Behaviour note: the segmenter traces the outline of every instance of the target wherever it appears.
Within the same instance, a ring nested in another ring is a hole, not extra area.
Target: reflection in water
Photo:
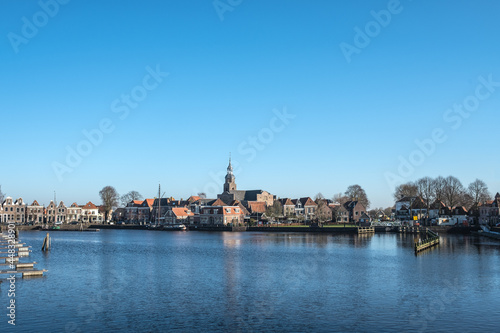
[[[413,247],[418,235],[404,234],[381,234],[347,235],[304,233],[241,233],[169,232],[106,230],[99,233],[53,233],[54,247],[50,253],[34,251],[29,259],[50,272],[42,279],[18,281],[19,291],[16,298],[22,331],[37,331],[50,327],[51,331],[196,331],[218,332],[223,331],[363,331],[475,331],[479,321],[483,332],[495,332],[500,322],[494,311],[500,307],[500,242],[466,235],[442,235],[440,245],[414,255]],[[24,232],[22,240],[31,245],[39,244],[44,235],[36,232]],[[6,289],[0,285],[1,299],[7,300]],[[0,331],[7,331],[6,322],[0,322]]]

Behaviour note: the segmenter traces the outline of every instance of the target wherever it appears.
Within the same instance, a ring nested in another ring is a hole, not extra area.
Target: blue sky
[[[362,185],[374,206],[392,206],[393,178],[403,182],[424,176],[455,175],[466,185],[477,177],[486,181],[493,193],[500,190],[496,147],[500,90],[493,82],[500,82],[498,1],[400,1],[261,1],[218,1],[219,13],[212,1],[92,1],[72,0],[55,8],[53,1],[2,1],[0,14],[1,132],[2,157],[0,183],[5,194],[47,204],[56,190],[58,199],[70,203],[100,202],[98,192],[103,186],[112,185],[122,194],[135,189],[146,197],[155,197],[159,181],[167,195],[182,198],[204,191],[213,196],[222,190],[222,175],[226,170],[229,151],[238,167],[236,177],[239,189],[264,189],[281,197],[315,196],[319,191],[328,198],[354,184]],[[457,114],[446,113],[453,105],[473,101],[478,88],[483,97],[458,125]],[[434,129],[440,129],[444,138],[423,156],[414,140],[431,140]],[[356,52],[346,57],[340,45],[355,46],[359,29],[367,36]],[[108,132],[95,136],[93,145],[82,132],[97,129],[103,121]],[[68,149],[77,151],[79,146],[87,154],[68,164]],[[402,159],[413,157],[412,172],[398,172]],[[133,95],[141,100],[128,108],[122,96]],[[163,73],[157,82],[149,72]],[[290,116],[283,121],[278,116],[286,111]],[[481,82],[491,80],[489,90]]]

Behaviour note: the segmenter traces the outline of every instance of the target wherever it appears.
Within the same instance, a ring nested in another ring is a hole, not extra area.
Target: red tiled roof
[[[35,199],[34,202],[33,201],[32,206],[39,206],[39,204]]]
[[[75,202],[70,206],[73,207],[78,207],[77,203]]]
[[[193,213],[186,208],[172,208],[172,211],[177,217],[182,216],[194,216],[194,213]]]
[[[93,203],[89,201],[89,202],[81,208],[86,209],[98,209],[98,207],[93,204]]]
[[[251,212],[254,213],[265,213],[266,209],[266,204],[265,202],[249,201],[248,204],[249,207]]]
[[[154,203],[155,199],[146,199],[142,202],[142,206],[152,207]]]
[[[143,200],[133,200],[133,202],[135,205],[139,205],[143,203]]]
[[[201,198],[198,196],[191,196],[186,200],[189,202],[193,202],[198,200]]]

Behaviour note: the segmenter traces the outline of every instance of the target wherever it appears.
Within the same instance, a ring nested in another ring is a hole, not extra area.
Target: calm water
[[[191,331],[259,332],[264,331],[319,332],[346,331],[367,332],[379,331],[396,332],[499,332],[500,321],[500,242],[469,236],[444,236],[439,247],[415,256],[413,252],[413,237],[396,234],[380,234],[368,236],[285,233],[220,233],[132,231],[113,230],[95,233],[52,232],[53,250],[47,254],[40,253],[44,232],[21,232],[21,239],[33,247],[33,254],[23,261],[37,261],[37,267],[50,270],[44,278],[16,279],[16,329],[7,324],[8,284],[3,275],[0,296],[1,313],[0,332],[69,332],[118,331],[138,332]]]

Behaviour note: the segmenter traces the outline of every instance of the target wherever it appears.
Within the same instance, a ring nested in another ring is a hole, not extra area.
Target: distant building
[[[495,225],[500,222],[500,193],[496,193],[494,200],[486,202],[479,206],[479,223],[486,225]]]
[[[231,160],[229,160],[229,164],[227,170],[227,174],[225,178],[225,182],[223,186],[223,193],[218,195],[218,199],[222,200],[224,203],[229,204],[236,200],[242,203],[246,207],[248,208],[248,201],[266,202],[266,206],[271,206],[274,202],[274,196],[267,191],[259,190],[237,190],[237,186],[235,181],[235,177],[233,171]]]
[[[230,206],[225,204],[222,200],[218,199],[209,205],[201,207],[200,214],[200,224],[207,226],[223,226],[230,225],[235,226],[244,223],[244,213],[242,209],[238,206]]]
[[[2,223],[25,223],[26,205],[22,198],[18,198],[15,203],[11,197],[6,197],[2,205]]]
[[[57,212],[57,206],[52,199],[46,209],[45,220],[48,223],[54,223],[56,222]]]
[[[62,200],[59,205],[56,209],[56,222],[66,223],[67,212],[67,208],[63,202]]]
[[[344,206],[347,211],[349,215],[349,221],[351,222],[358,223],[363,216],[363,214],[366,214],[366,207],[358,201],[356,200],[352,200],[345,203],[344,202]]]
[[[82,222],[87,223],[101,223],[103,222],[103,218],[102,214],[99,213],[99,208],[91,202],[89,201],[86,205],[82,206]]]
[[[40,205],[35,199],[32,204],[27,206],[26,211],[27,222],[32,223],[38,224],[42,224],[44,221],[44,206]]]
[[[173,208],[170,210],[166,212],[165,219],[165,224],[192,224],[194,217],[194,213],[193,213],[186,207],[179,207],[177,208]]]
[[[82,207],[78,206],[77,203],[73,203],[67,210],[68,211],[67,218],[68,223],[75,222],[81,222],[82,220],[81,215],[82,217]]]
[[[295,205],[290,198],[284,198],[282,199],[278,199],[283,208],[283,215],[286,216],[291,217],[295,215]]]

